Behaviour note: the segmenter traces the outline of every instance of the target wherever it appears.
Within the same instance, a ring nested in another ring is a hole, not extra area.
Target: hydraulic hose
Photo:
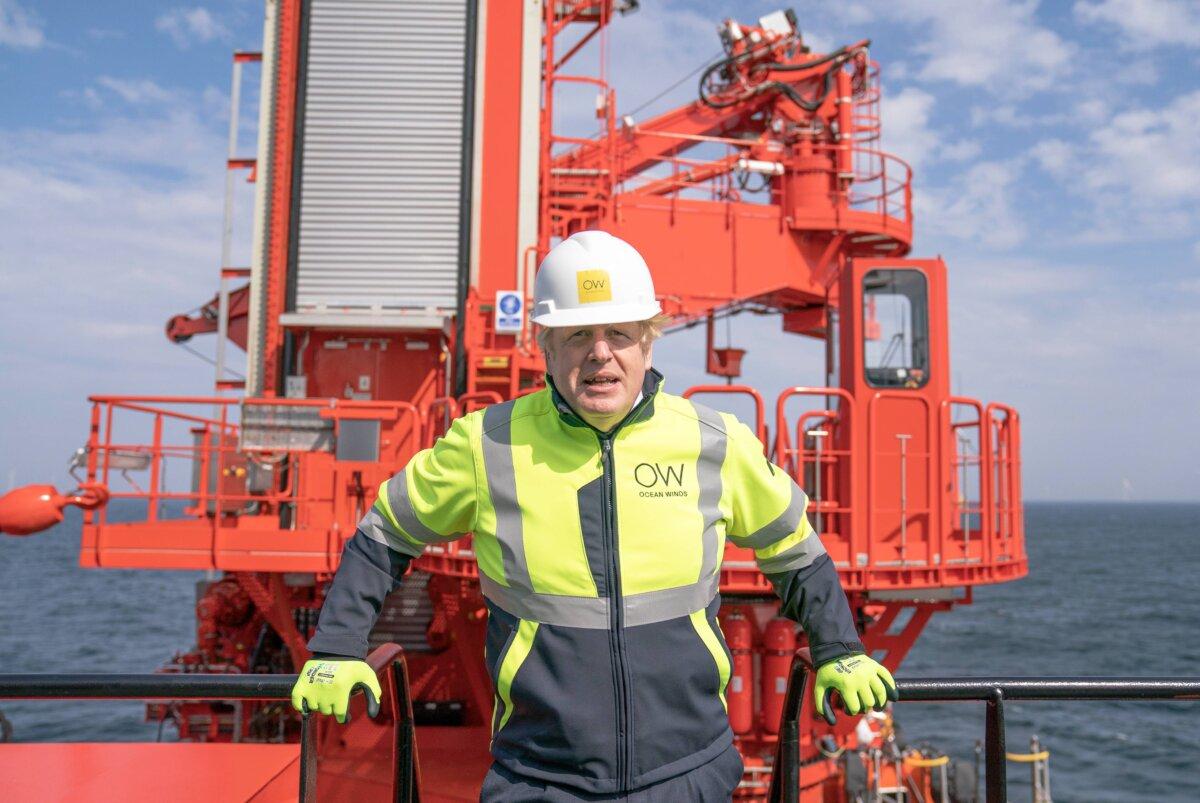
[[[817,59],[799,64],[784,64],[774,63],[767,65],[769,69],[782,72],[809,70],[827,63],[833,63],[831,67],[822,74],[822,86],[819,95],[813,100],[807,100],[789,84],[778,81],[771,81],[753,88],[746,94],[727,101],[715,100],[705,92],[705,84],[714,73],[744,59],[749,53],[726,58],[714,63],[702,73],[699,84],[699,95],[702,102],[711,108],[717,109],[728,108],[741,102],[753,95],[773,90],[782,92],[805,111],[812,112],[816,111],[824,101],[832,87],[833,75],[836,68],[855,52],[869,45],[869,40],[866,44],[852,48],[847,46]]]

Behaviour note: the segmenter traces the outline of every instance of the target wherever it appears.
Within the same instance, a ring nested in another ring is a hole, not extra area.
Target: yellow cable
[[[937,758],[927,759],[908,757],[904,759],[905,764],[912,767],[930,768],[942,766],[948,763],[950,759],[946,754]]]
[[[1047,760],[1050,756],[1050,752],[1047,750],[1036,753],[1024,754],[1006,753],[1006,758],[1010,761],[1022,763],[1030,763]]]

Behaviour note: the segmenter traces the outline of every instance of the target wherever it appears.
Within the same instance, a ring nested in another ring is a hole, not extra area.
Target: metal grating
[[[308,36],[296,282],[296,312],[350,311],[363,313],[397,311],[453,313],[457,303],[460,169],[463,143],[463,68],[466,2],[445,0],[312,0]]]

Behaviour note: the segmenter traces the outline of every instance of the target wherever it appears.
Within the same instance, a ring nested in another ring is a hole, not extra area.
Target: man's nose
[[[612,352],[606,339],[602,337],[598,337],[593,343],[589,357],[593,360],[599,362],[606,362],[612,358]]]

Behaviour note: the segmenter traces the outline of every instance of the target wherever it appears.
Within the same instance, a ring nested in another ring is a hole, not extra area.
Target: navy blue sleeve
[[[813,664],[817,666],[850,654],[866,652],[854,624],[853,616],[833,562],[826,553],[801,569],[766,574],[782,602],[780,614],[801,624],[808,636]]]
[[[368,637],[388,594],[398,588],[412,558],[370,538],[359,529],[345,545],[339,567],[327,590],[315,633],[308,643],[308,648],[318,657],[335,656],[340,657],[365,658],[368,647]]]

